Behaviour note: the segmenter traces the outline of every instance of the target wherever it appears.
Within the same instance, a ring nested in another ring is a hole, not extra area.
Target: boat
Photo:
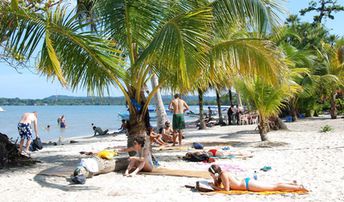
[[[151,108],[148,109],[148,110],[151,122],[152,121],[157,120],[157,117],[155,109]],[[129,120],[130,115],[129,111],[125,111],[127,112],[122,112],[118,113],[118,115],[121,119],[128,120]]]
[[[1,106],[0,108],[0,112],[4,112],[5,111]]]

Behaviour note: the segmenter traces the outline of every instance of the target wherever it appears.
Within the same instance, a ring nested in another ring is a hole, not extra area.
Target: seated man
[[[176,143],[177,135],[174,133],[172,127],[171,129],[171,125],[169,121],[166,121],[165,123],[165,127],[160,131],[162,136],[162,139],[164,142],[173,143],[173,147]]]
[[[107,131],[108,133],[108,129],[107,129],[103,131],[100,127],[93,126],[94,134],[94,136],[100,135],[104,135],[108,134]]]

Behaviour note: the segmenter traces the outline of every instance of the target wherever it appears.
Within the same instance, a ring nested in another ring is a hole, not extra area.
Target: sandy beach
[[[42,162],[30,167],[0,170],[0,185],[1,201],[136,201],[279,201],[344,201],[344,191],[343,187],[344,173],[344,163],[342,159],[344,155],[344,119],[331,120],[328,116],[309,119],[305,119],[292,123],[287,123],[289,131],[273,131],[269,133],[270,143],[262,143],[255,125],[231,126],[222,127],[218,126],[201,131],[194,129],[186,129],[184,143],[189,146],[192,142],[209,143],[215,143],[221,146],[205,146],[205,150],[230,146],[230,151],[251,154],[253,158],[216,159],[216,163],[229,166],[234,174],[240,178],[252,177],[254,171],[258,171],[258,180],[267,181],[289,181],[296,180],[310,190],[310,194],[302,195],[289,194],[277,195],[206,195],[196,192],[184,187],[184,185],[194,185],[196,181],[202,179],[182,177],[140,175],[133,177],[123,177],[122,173],[114,172],[93,177],[87,180],[85,185],[73,185],[63,177],[52,177],[37,175],[40,171],[57,165],[70,166],[76,165],[81,158],[80,151],[98,151],[108,147],[118,147],[126,145],[126,135],[83,138],[75,139],[77,143],[46,147],[41,151],[33,153],[32,157]],[[184,151],[155,151],[154,154],[159,161],[161,167],[192,170],[207,170],[210,164],[202,163],[187,162],[180,159],[190,148],[186,147]],[[325,125],[329,125],[335,130],[325,133],[320,133],[320,128]],[[265,172],[258,170],[264,166],[271,166],[272,170]]]

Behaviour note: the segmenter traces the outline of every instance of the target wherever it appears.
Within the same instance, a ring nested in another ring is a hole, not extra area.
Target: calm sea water
[[[126,111],[126,107],[118,105],[111,105],[109,106],[1,106],[5,111],[0,113],[0,132],[5,134],[15,139],[19,137],[17,129],[17,125],[23,113],[27,112],[38,111],[38,122],[40,138],[44,141],[56,141],[59,136],[67,137],[88,136],[93,135],[93,131],[91,125],[93,123],[103,129],[116,130],[121,126],[121,119],[118,115],[118,113]],[[67,128],[63,129],[60,129],[57,124],[57,118],[62,115],[65,115]],[[190,106],[191,110],[197,111],[197,106]],[[51,126],[49,131],[45,129],[47,125]],[[156,121],[151,121],[151,125],[156,125]],[[191,119],[186,116],[186,120]],[[170,121],[171,117],[169,117]]]

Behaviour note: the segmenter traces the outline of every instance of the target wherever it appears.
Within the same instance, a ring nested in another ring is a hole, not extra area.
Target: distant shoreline
[[[83,106],[92,105],[119,105],[121,106],[126,105],[126,101],[123,96],[117,97],[95,97],[91,96],[87,97],[81,97],[58,95],[54,95],[46,98],[40,99],[32,99],[10,98],[0,98],[0,106],[61,106],[59,105],[66,106],[72,106],[79,105]],[[199,101],[197,96],[183,96],[184,100],[190,105],[198,105]],[[203,96],[204,105],[216,105],[216,96]],[[163,95],[162,98],[164,104],[167,105],[171,102],[172,96]],[[224,94],[221,98],[221,103],[224,105],[229,105],[228,96]],[[237,99],[233,98],[234,102]]]

